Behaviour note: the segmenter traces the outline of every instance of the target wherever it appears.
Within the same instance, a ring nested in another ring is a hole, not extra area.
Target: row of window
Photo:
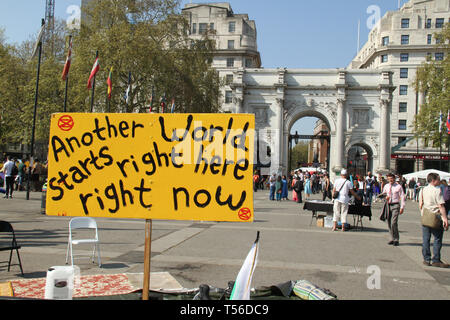
[[[406,29],[410,27],[410,19],[408,18],[405,18],[401,19],[401,27],[402,29]],[[443,28],[445,20],[444,18],[437,18],[435,24],[435,28]],[[426,29],[432,28],[432,19],[430,18],[428,19],[427,20],[425,26]],[[450,18],[449,21],[450,23]]]
[[[227,58],[226,66],[229,68],[231,68],[235,67],[235,58]],[[245,67],[247,68],[251,68],[253,67],[253,63],[252,59],[245,59]]]
[[[199,23],[199,28],[198,30],[199,34],[205,34],[208,30],[208,23]],[[234,22],[229,22],[228,26],[228,30],[230,33],[234,33],[236,30],[236,22],[232,21]],[[196,34],[197,32],[197,23],[193,23],[192,28],[192,34]],[[209,30],[211,31],[215,30],[215,26],[214,23],[209,23]]]
[[[442,52],[438,52],[434,54],[434,57],[436,61],[443,61],[444,57],[444,53]],[[401,53],[400,56],[400,62],[408,62],[409,60],[409,54],[407,53]],[[387,63],[389,60],[389,56],[387,55],[381,55],[380,60],[381,58],[381,63]],[[433,54],[429,53],[428,52],[427,56],[431,59]]]
[[[404,45],[408,45],[410,40],[409,35],[402,35],[401,38],[401,44]],[[382,38],[382,46],[388,46],[390,41],[390,40],[389,36],[386,36]],[[427,44],[432,44],[432,40],[433,36],[432,34],[427,34]],[[439,39],[436,38],[436,44],[438,44],[440,43]]]

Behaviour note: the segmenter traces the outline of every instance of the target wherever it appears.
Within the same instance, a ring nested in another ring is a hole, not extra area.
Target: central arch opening
[[[289,139],[288,172],[291,173],[296,169],[300,169],[310,171],[316,171],[318,170],[330,172],[330,127],[327,120],[321,116],[313,114],[308,114],[298,118],[291,127]]]

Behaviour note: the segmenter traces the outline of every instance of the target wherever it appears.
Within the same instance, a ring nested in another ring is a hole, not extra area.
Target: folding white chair
[[[85,217],[72,218],[69,224],[69,237],[66,258],[66,264],[68,264],[69,251],[70,249],[70,253],[72,266],[74,261],[74,256],[87,256],[84,254],[73,255],[73,245],[88,244],[93,244],[94,246],[92,256],[92,262],[95,263],[95,254],[97,250],[98,266],[101,267],[100,246],[100,242],[98,236],[98,230],[96,221],[93,218]],[[95,237],[88,239],[73,239],[73,231],[77,229],[95,229]]]

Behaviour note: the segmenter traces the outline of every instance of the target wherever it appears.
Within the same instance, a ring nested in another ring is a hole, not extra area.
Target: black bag
[[[338,198],[340,193],[348,180],[345,180],[345,181],[341,187],[339,191],[335,191],[333,194],[333,200],[334,200]]]
[[[14,165],[13,169],[12,170],[12,176],[17,176],[19,172],[17,166]]]
[[[303,181],[299,180],[298,180],[294,186],[294,191],[297,193],[299,193],[303,191]]]

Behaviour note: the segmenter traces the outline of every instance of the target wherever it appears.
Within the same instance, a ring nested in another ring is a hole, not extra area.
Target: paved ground
[[[375,204],[373,208],[374,214],[372,221],[364,220],[365,231],[336,232],[310,225],[311,214],[302,210],[302,206],[289,201],[280,203],[268,201],[268,192],[258,192],[255,196],[255,222],[251,224],[155,221],[153,225],[152,260],[152,272],[169,272],[184,288],[195,288],[204,283],[221,288],[226,287],[228,281],[234,280],[256,236],[257,231],[261,231],[261,248],[253,285],[255,287],[277,284],[291,280],[307,280],[336,293],[341,300],[369,299],[450,299],[450,271],[423,266],[421,254],[421,233],[419,213],[416,203],[408,202],[406,213],[400,219],[401,247],[388,246],[389,237],[386,224],[378,220],[381,205]],[[45,277],[47,268],[53,266],[64,266],[70,218],[49,217],[40,214],[41,193],[32,193],[30,202],[25,200],[25,193],[16,193],[16,198],[12,200],[0,199],[0,220],[10,221],[17,231],[18,240],[23,247],[20,251],[26,278]],[[99,268],[87,260],[76,260],[83,274],[143,273],[144,231],[145,222],[140,220],[124,220],[98,219],[100,232],[103,267]],[[8,259],[8,253],[0,252],[0,282],[22,278],[16,265],[8,274],[4,261]],[[443,260],[450,259],[450,237],[446,232],[442,252]],[[380,289],[369,289],[367,283],[376,284],[373,280],[373,270],[380,270]],[[90,248],[85,247],[82,251],[89,252]]]

